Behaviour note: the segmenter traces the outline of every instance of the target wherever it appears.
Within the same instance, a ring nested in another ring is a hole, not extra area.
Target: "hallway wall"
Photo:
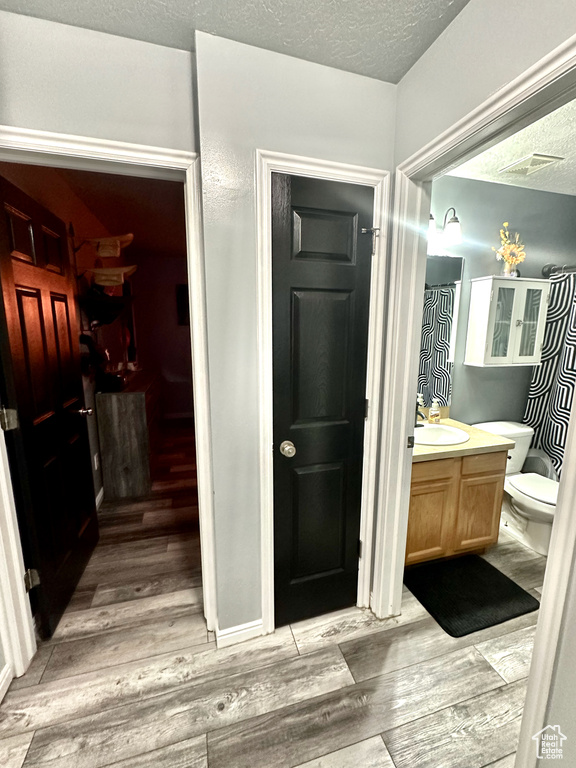
[[[5,125],[193,151],[196,147],[193,108],[193,70],[191,53],[183,51],[21,15],[0,11],[0,125]]]
[[[395,86],[201,33],[196,36],[200,137],[204,209],[209,355],[211,381],[218,605],[220,630],[261,619],[259,457],[259,403],[257,353],[257,314],[255,149],[259,148],[391,170],[393,161]]]
[[[478,107],[489,97],[570,38],[576,30],[576,4],[570,0],[549,0],[544,4],[530,0],[471,0],[398,84],[396,165],[405,160]]]

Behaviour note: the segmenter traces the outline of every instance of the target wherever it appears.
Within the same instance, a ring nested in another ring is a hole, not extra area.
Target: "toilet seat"
[[[505,490],[510,495],[514,507],[519,513],[530,519],[549,523],[553,521],[559,485],[557,482],[532,473],[524,474],[520,473],[506,477]]]
[[[511,484],[525,495],[545,504],[555,506],[557,502],[559,484],[558,482],[534,473],[521,473],[510,477]]]

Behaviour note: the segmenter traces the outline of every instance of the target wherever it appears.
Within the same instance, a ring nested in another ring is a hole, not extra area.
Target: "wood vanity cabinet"
[[[461,457],[417,462],[413,463],[406,556],[406,565],[483,549],[497,542],[504,484],[507,456],[506,450]]]

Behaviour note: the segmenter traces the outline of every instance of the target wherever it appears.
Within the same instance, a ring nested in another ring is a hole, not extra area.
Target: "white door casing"
[[[204,611],[209,630],[215,629],[217,622],[212,465],[204,268],[200,186],[199,159],[196,153],[4,126],[0,126],[0,159],[6,161],[180,181],[184,182],[192,353],[192,367],[197,457],[197,466]],[[23,564],[8,463],[2,435],[0,446],[0,616],[0,634],[3,645],[19,649],[20,657],[14,657],[14,670],[16,675],[22,674],[29,664],[36,648],[28,598],[23,590]],[[4,559],[2,549],[11,551],[11,557]],[[12,581],[3,580],[3,568]],[[14,593],[11,597],[9,583]]]
[[[273,454],[272,301],[271,174],[276,172],[369,186],[374,188],[374,211],[373,226],[380,231],[376,240],[371,274],[366,397],[369,401],[368,417],[365,425],[360,534],[363,550],[359,563],[358,606],[368,607],[370,603],[371,561],[376,494],[377,460],[379,437],[379,409],[385,321],[384,317],[387,285],[386,264],[389,197],[389,172],[381,170],[262,150],[256,150],[258,260],[258,338],[260,409],[260,468],[262,587],[262,633],[274,632],[274,597]]]
[[[426,250],[424,245],[429,209],[423,202],[426,192],[426,184],[472,156],[494,144],[576,97],[576,38],[572,38],[496,93],[451,128],[399,166],[396,175],[394,215],[390,260],[391,275],[388,320],[388,342],[385,359],[386,375],[382,395],[384,401],[377,519],[373,609],[379,618],[400,613],[411,471],[411,453],[406,447],[406,439],[411,433],[409,415],[413,414],[421,316],[406,314],[407,309],[422,299],[422,273],[425,268]],[[576,485],[576,472],[565,472],[561,484],[536,636],[516,762],[517,768],[536,768],[537,760],[531,737],[544,726],[571,571],[576,558],[576,520],[570,508]],[[565,466],[576,467],[576,405],[575,401],[565,453]],[[405,354],[399,354],[393,329],[395,320],[401,314],[405,320],[404,338],[410,340]]]

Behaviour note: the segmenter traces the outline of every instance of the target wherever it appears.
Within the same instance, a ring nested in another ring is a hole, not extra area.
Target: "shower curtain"
[[[452,364],[448,362],[453,316],[455,291],[455,287],[439,287],[426,290],[424,296],[423,318],[418,383],[418,392],[423,394],[425,404],[428,408],[434,399],[442,406],[446,406],[450,404],[451,384],[451,372]]]
[[[524,419],[524,422],[534,428],[535,432],[532,446],[543,450],[548,454],[559,476],[561,475],[568,425],[576,382],[576,273],[553,275],[551,279],[551,290],[544,337],[541,366],[534,367]]]

